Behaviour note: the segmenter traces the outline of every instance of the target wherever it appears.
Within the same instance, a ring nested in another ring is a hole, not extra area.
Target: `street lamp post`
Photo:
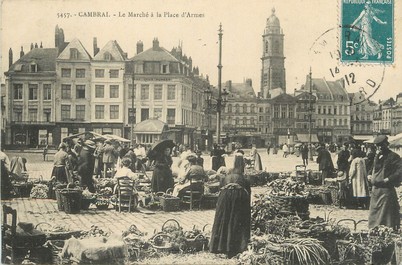
[[[217,109],[217,131],[216,129],[217,135],[217,144],[220,144],[221,121],[222,99],[221,83],[222,71],[222,66],[221,62],[222,56],[222,34],[223,36],[222,24],[220,24],[219,27],[219,35],[218,33],[219,39],[219,63],[217,67],[218,67],[218,90]]]
[[[134,130],[135,116],[136,114],[134,110],[135,98],[135,64],[133,61],[133,65],[132,82],[132,95],[131,97],[132,101],[131,116],[131,143],[133,147],[135,143],[134,136]]]
[[[311,133],[312,127],[312,75],[311,66],[309,74],[310,78],[309,89],[309,115],[308,113],[309,123],[308,129],[309,137],[309,144],[308,142],[309,148],[309,160],[312,161],[313,161],[313,157],[312,150],[313,152],[312,143],[312,131]]]

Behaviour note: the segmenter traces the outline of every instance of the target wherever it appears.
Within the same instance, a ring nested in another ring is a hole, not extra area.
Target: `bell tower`
[[[284,35],[282,30],[280,26],[280,22],[275,13],[275,8],[273,8],[271,16],[266,20],[266,26],[264,30],[262,47],[263,47],[262,55],[261,59],[262,63],[261,76],[261,96],[264,98],[270,98],[271,90],[277,88],[282,88],[285,93],[286,91],[286,80],[284,63],[285,59],[284,54]]]

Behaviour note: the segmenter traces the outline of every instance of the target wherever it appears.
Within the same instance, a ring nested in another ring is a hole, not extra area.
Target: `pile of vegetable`
[[[102,229],[96,225],[92,225],[90,229],[86,231],[82,231],[80,237],[81,239],[91,237],[108,237],[110,236],[110,232],[107,232]]]
[[[46,184],[35,184],[32,188],[30,194],[30,198],[33,198],[44,199],[48,198],[49,188]]]
[[[268,186],[272,188],[271,194],[273,195],[280,196],[304,196],[307,194],[303,191],[305,190],[305,185],[306,184],[295,181],[290,178],[285,178],[287,179],[277,179],[269,183]]]

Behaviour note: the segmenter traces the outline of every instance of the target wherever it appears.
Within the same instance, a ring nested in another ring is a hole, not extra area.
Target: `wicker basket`
[[[345,240],[337,240],[336,243],[338,253],[340,262],[351,262],[351,264],[355,263],[356,264],[365,264],[364,249],[364,247],[358,244]]]
[[[299,196],[271,196],[272,203],[282,212],[287,212],[300,214],[307,213],[309,209],[309,204],[307,200],[307,198]]]
[[[170,195],[165,194],[159,198],[160,204],[163,210],[163,211],[167,212],[178,211],[180,210],[180,202],[181,202],[180,198]]]
[[[191,251],[203,251],[208,248],[208,245],[209,241],[206,237],[201,234],[199,234],[193,239],[186,239],[185,242],[184,250]]]
[[[319,194],[321,198],[324,205],[330,205],[332,204],[331,191],[329,190],[321,190]]]
[[[308,183],[311,185],[322,185],[322,175],[320,171],[311,171],[309,175],[308,176]]]
[[[168,252],[173,249],[172,239],[168,234],[162,233],[158,233],[151,238],[150,242],[152,246],[156,251],[163,252]]]
[[[78,189],[71,189],[67,188],[60,191],[58,192],[60,193],[63,204],[63,208],[66,213],[71,214],[76,214],[80,212],[81,207],[82,191]]]
[[[332,204],[337,205],[339,205],[339,191],[338,187],[334,187],[333,186],[329,187],[329,188],[331,195]]]

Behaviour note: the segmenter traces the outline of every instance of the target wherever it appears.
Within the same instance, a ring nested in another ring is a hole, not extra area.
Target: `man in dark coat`
[[[346,174],[348,174],[350,165],[349,163],[350,153],[348,149],[348,144],[346,143],[344,143],[341,150],[338,154],[337,164],[338,170],[338,171],[342,171]]]
[[[307,145],[308,144],[303,144],[300,148],[301,153],[303,162],[303,165],[307,166],[308,164],[308,157],[309,149]]]
[[[391,151],[388,147],[389,144],[385,135],[380,135],[375,138],[374,142],[379,150],[375,158],[372,171],[369,174],[368,178],[371,182],[373,186],[371,196],[369,216],[368,218],[369,222],[369,229],[379,225],[384,225],[392,228],[398,230],[400,226],[400,217],[399,213],[400,207],[398,202],[398,198],[395,187],[399,187],[401,182],[402,172],[402,160],[399,155]]]
[[[79,156],[77,170],[79,178],[80,176],[81,181],[81,185],[86,186],[87,186],[89,191],[93,193],[95,192],[95,188],[94,188],[92,176],[93,176],[94,166],[95,162],[95,158],[93,154],[96,147],[94,142],[90,140],[86,140],[84,143]]]
[[[318,151],[317,163],[319,164],[319,170],[321,171],[322,179],[322,184],[326,183],[325,182],[325,178],[327,178],[331,176],[331,175],[334,171],[334,167],[331,156],[330,152],[325,148],[325,144],[322,143]]]

